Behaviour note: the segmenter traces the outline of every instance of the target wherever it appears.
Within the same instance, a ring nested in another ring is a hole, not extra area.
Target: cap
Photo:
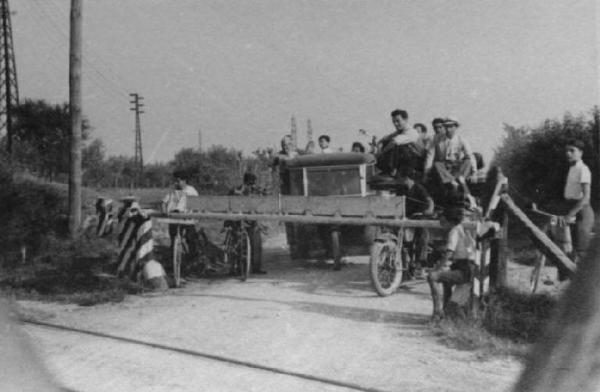
[[[457,118],[455,117],[449,117],[444,120],[444,125],[454,125],[459,126],[460,124]]]

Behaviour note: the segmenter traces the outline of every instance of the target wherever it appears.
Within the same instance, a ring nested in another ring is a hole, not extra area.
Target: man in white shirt
[[[458,184],[456,180],[460,177],[468,178],[477,167],[475,157],[468,142],[459,135],[456,134],[459,123],[457,119],[453,118],[449,118],[444,121],[445,137],[438,137],[436,141],[431,146],[428,152],[425,167],[425,171],[427,175],[434,169],[438,176],[442,184],[451,184],[456,188]]]
[[[185,171],[175,171],[173,175],[174,179],[174,189],[165,196],[162,201],[162,209],[163,213],[183,213],[188,211],[187,201],[188,196],[198,196],[197,190],[192,186],[188,184],[189,177]],[[182,236],[188,235],[187,230],[192,226],[186,225],[169,224],[169,233],[172,245],[173,243],[173,239],[176,235],[179,227]]]
[[[378,154],[377,167],[384,173],[394,177],[400,167],[410,167],[419,173],[423,172],[420,163],[422,151],[418,144],[420,136],[418,131],[408,124],[408,113],[404,110],[397,109],[391,112],[391,116],[392,122],[395,128],[395,132],[391,133],[380,140],[377,145]]]
[[[319,152],[324,153],[332,153],[335,152],[331,149],[330,144],[330,137],[327,135],[320,135],[318,139],[319,147],[321,151]]]
[[[594,224],[594,213],[590,205],[591,185],[591,173],[589,168],[582,160],[583,151],[585,146],[581,140],[574,139],[567,142],[565,146],[565,151],[567,160],[570,166],[567,177],[563,194],[566,203],[565,208],[566,213],[562,218],[563,224],[570,224],[571,236],[573,241],[575,254],[575,261],[584,257],[586,251],[589,243],[591,231]],[[564,271],[559,271],[559,278],[567,277]]]

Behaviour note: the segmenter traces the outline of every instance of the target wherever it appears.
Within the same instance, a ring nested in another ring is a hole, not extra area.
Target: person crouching
[[[446,307],[450,299],[453,286],[468,283],[472,278],[475,254],[476,243],[471,233],[464,228],[464,208],[454,207],[446,210],[444,216],[450,223],[452,227],[448,233],[446,247],[444,254],[433,269],[428,273],[428,280],[431,290],[433,305],[433,319],[436,320],[443,318]],[[443,297],[441,297],[440,288],[441,283],[443,286]]]

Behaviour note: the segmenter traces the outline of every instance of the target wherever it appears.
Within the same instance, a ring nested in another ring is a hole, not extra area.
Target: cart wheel
[[[178,235],[173,238],[173,275],[175,287],[179,287],[181,282],[181,266],[183,254],[183,246],[181,237]]]
[[[378,241],[374,242],[371,247],[370,266],[370,273],[373,286],[377,293],[381,296],[388,296],[394,293],[401,283],[403,272],[402,268],[401,253],[398,246],[395,241],[389,240],[384,242]]]
[[[247,231],[241,228],[240,232],[240,236],[238,246],[238,262],[240,273],[240,277],[242,281],[246,281],[249,275],[251,266],[251,261],[252,249],[249,236]]]

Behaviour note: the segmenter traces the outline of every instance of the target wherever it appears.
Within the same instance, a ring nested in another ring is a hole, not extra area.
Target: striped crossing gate
[[[124,219],[121,232],[119,234],[119,249],[117,275],[121,277],[126,276],[133,280],[137,280],[137,275],[142,269],[147,262],[154,259],[153,250],[152,221],[150,217],[142,213],[138,205],[137,208],[131,208],[123,215]],[[136,207],[135,202],[131,207]]]

